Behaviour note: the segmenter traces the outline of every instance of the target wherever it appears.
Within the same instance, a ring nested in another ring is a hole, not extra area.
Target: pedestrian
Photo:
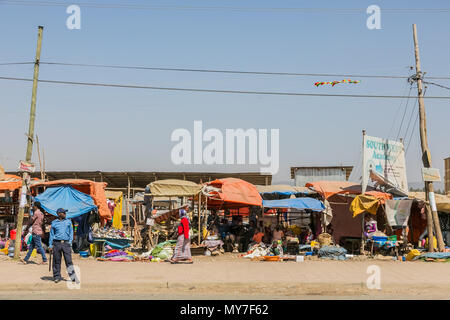
[[[44,217],[41,206],[39,202],[34,202],[33,207],[33,213],[32,217],[25,230],[29,230],[30,225],[32,229],[31,236],[32,237],[30,246],[29,247],[28,252],[24,259],[21,259],[22,263],[27,264],[30,257],[34,249],[36,248],[37,252],[42,255],[42,264],[47,264],[47,258],[44,250],[42,246],[42,238],[44,234],[42,229]]]
[[[57,283],[61,281],[61,259],[63,254],[68,274],[73,282],[78,281],[75,274],[71,256],[73,237],[73,226],[71,220],[66,218],[66,212],[68,211],[60,207],[57,211],[58,218],[53,221],[51,225],[49,244],[50,253],[53,253],[54,258],[53,261],[53,274],[54,282]]]
[[[186,261],[189,263],[193,263],[191,255],[190,245],[189,228],[189,221],[186,210],[180,208],[179,214],[181,219],[180,223],[178,227],[178,234],[176,246],[173,255],[169,261],[172,263],[176,263],[180,261]]]

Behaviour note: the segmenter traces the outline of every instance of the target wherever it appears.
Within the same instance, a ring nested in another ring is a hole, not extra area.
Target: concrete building
[[[353,166],[322,166],[318,167],[291,167],[291,179],[294,179],[295,183],[295,186],[304,186],[308,182],[312,182],[324,180],[337,181],[347,181],[352,171]]]

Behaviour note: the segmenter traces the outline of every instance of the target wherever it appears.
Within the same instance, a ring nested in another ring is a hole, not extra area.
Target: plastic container
[[[313,252],[309,251],[311,252],[305,252],[305,256],[312,256],[313,254]]]
[[[86,258],[89,257],[89,251],[80,251],[79,253],[80,257]]]
[[[304,262],[304,256],[296,256],[296,262]]]
[[[420,255],[421,254],[419,250],[415,249],[411,250],[406,256],[406,260],[408,261],[412,261],[415,257]]]

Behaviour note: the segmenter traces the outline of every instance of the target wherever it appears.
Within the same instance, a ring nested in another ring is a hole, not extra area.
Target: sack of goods
[[[330,234],[326,233],[323,233],[318,236],[318,240],[320,245],[320,247],[327,246],[331,245],[332,243],[332,236]]]

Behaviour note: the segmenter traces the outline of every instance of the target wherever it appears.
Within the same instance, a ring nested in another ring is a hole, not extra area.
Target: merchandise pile
[[[133,239],[129,234],[128,234],[124,231],[112,228],[106,229],[108,228],[101,228],[93,233],[93,236],[96,238],[118,239],[134,240]]]
[[[135,257],[133,253],[126,251],[125,251],[114,249],[115,250],[110,250],[103,256],[99,258],[97,258],[97,260],[102,261],[124,261],[126,262],[131,261],[135,261]]]
[[[171,258],[173,254],[175,245],[176,245],[176,240],[170,240],[158,244],[156,247],[149,251],[145,253],[141,254],[139,258],[142,260],[148,260],[151,262],[158,262],[167,260]]]

